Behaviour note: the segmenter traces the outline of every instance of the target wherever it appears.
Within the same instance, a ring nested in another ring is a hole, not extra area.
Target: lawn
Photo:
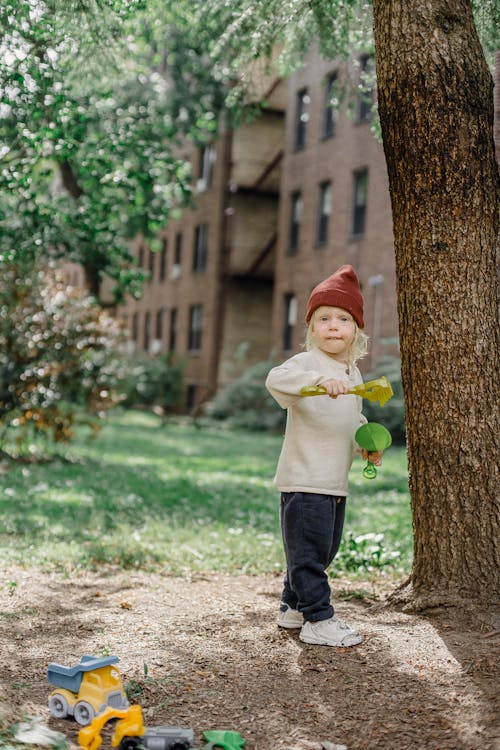
[[[219,423],[209,423],[199,427],[191,423],[169,423],[162,427],[156,416],[141,412],[116,413],[92,442],[83,433],[59,458],[48,464],[13,465],[0,476],[0,510],[3,521],[0,531],[0,556],[5,562],[58,570],[97,569],[110,563],[124,569],[161,569],[172,575],[200,572],[260,573],[282,570],[283,564],[278,518],[278,494],[271,480],[282,441],[279,435],[229,430]],[[337,572],[357,574],[380,568],[399,574],[409,569],[411,553],[411,525],[405,451],[394,446],[387,452],[376,480],[364,480],[361,460],[356,460],[351,471],[351,489],[343,545],[334,567]]]

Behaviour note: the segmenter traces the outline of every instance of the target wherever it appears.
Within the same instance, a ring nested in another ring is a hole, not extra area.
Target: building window
[[[164,308],[160,308],[156,314],[155,329],[155,339],[161,342],[163,338],[164,318]]]
[[[171,278],[174,280],[180,278],[181,274],[182,250],[182,234],[178,233],[175,238],[174,257],[174,261],[171,270]]]
[[[175,238],[175,248],[174,263],[180,265],[182,258],[182,234],[178,233]]]
[[[326,139],[334,135],[338,114],[337,108],[338,106],[338,101],[336,95],[337,73],[332,73],[327,77],[324,92],[324,100],[322,126],[322,137]]]
[[[149,280],[150,284],[154,279],[155,263],[155,251],[154,253],[150,247],[149,249]]]
[[[216,158],[216,150],[214,144],[208,144],[199,149],[199,164],[197,186],[197,191],[202,192],[208,189],[212,185],[213,169]]]
[[[137,312],[135,312],[132,317],[132,329],[131,333],[132,339],[136,343],[138,339],[139,327],[139,317]]]
[[[305,144],[306,128],[309,117],[309,111],[310,97],[306,87],[297,93],[296,108],[295,131],[295,135],[294,146],[295,150],[300,150],[304,148]]]
[[[296,296],[292,293],[286,293],[284,296],[284,315],[283,338],[283,351],[290,351],[293,346],[293,334],[297,319],[297,301]]]
[[[177,331],[178,321],[178,313],[177,308],[172,308],[170,312],[169,338],[168,345],[169,352],[174,352],[176,348]]]
[[[302,208],[302,199],[300,191],[292,193],[290,201],[290,221],[289,232],[288,255],[292,255],[296,253],[298,246]]]
[[[317,226],[317,244],[321,245],[327,242],[328,238],[328,234],[329,220],[331,212],[331,184],[328,180],[320,184],[319,189],[318,223]]]
[[[197,226],[195,232],[195,241],[193,257],[193,271],[197,272],[204,271],[206,267],[207,253],[208,225],[205,223]]]
[[[352,227],[351,234],[354,236],[364,234],[366,221],[367,196],[368,176],[368,171],[365,169],[354,173],[353,186],[353,198]]]
[[[144,322],[144,351],[149,351],[151,342],[151,314],[149,311],[145,313]]]
[[[165,237],[162,240],[162,248],[160,254],[160,259],[159,278],[161,281],[165,280],[166,273],[167,255],[168,245],[168,241]]]
[[[188,352],[197,352],[201,351],[202,345],[203,308],[202,305],[195,305],[190,307],[189,316]]]
[[[374,103],[375,93],[375,68],[374,57],[371,55],[365,55],[360,58],[360,78],[359,87],[360,91],[357,98],[357,115],[356,120],[358,124],[371,120],[372,116],[372,108]]]
[[[196,386],[192,384],[188,384],[186,391],[186,407],[188,412],[192,411],[196,404]]]

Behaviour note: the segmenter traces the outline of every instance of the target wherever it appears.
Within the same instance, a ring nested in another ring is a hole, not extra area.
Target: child
[[[299,639],[307,643],[332,646],[354,646],[362,641],[362,637],[344,622],[334,616],[326,570],[338,551],[344,522],[348,474],[354,455],[360,451],[354,440],[356,429],[366,421],[361,412],[362,398],[354,395],[345,395],[350,388],[363,382],[355,361],[366,354],[368,337],[363,333],[363,301],[357,276],[351,265],[344,265],[313,289],[307,304],[306,321],[309,325],[305,350],[269,371],[265,386],[280,405],[288,410],[286,431],[274,481],[281,493],[281,525],[287,568],[277,625],[287,628],[301,628]],[[300,397],[300,391],[303,386],[324,385],[329,396]],[[380,465],[382,453],[369,453],[372,462]]]

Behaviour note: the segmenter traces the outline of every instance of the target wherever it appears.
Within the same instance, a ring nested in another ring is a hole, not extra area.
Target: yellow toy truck
[[[103,712],[93,719],[91,723],[80,730],[78,736],[78,743],[82,750],[99,750],[102,743],[101,731],[108,721],[118,719],[111,740],[111,746],[120,750],[187,750],[192,747],[194,739],[194,733],[192,729],[183,729],[179,727],[155,727],[148,729],[144,726],[142,711],[140,705],[133,705],[124,710],[118,710],[108,707]]]
[[[108,707],[99,715],[93,719],[91,723],[80,730],[78,736],[78,743],[83,750],[98,750],[102,743],[102,740],[100,732],[107,722],[112,719],[118,719],[111,743],[112,747],[119,747],[125,738],[137,740],[143,736],[145,732],[145,727],[143,721],[142,708],[138,705],[134,705],[123,710],[119,710]],[[134,741],[130,741],[129,745],[132,749],[135,745]]]
[[[78,664],[71,667],[67,667],[54,663],[49,664],[47,671],[47,681],[56,687],[49,697],[48,704],[51,715],[56,718],[65,718],[71,715],[82,727],[90,724],[94,718],[101,713],[108,707],[119,709],[126,709],[129,705],[121,680],[120,672],[114,666],[119,660],[118,656],[98,657],[84,655]]]

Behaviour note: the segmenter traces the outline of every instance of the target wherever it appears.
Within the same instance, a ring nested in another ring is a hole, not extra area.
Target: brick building
[[[261,117],[232,131],[223,131],[217,142],[190,154],[196,186],[196,208],[185,211],[180,219],[172,220],[161,234],[162,251],[154,252],[138,240],[135,249],[138,265],[151,273],[141,300],[129,300],[119,311],[130,332],[130,350],[155,354],[169,352],[185,364],[185,408],[190,409],[201,403],[251,364],[268,358],[272,351],[277,360],[301,349],[306,301],[313,286],[343,263],[354,264],[364,291],[366,330],[372,338],[372,353],[364,368],[373,367],[384,348],[381,340],[397,336],[394,260],[391,215],[383,148],[371,133],[370,104],[359,99],[353,119],[330,106],[338,69],[312,52],[305,66],[287,79],[269,81],[265,95],[268,106]],[[371,65],[370,57],[360,60],[360,68]]]
[[[278,240],[273,299],[273,345],[280,357],[299,349],[303,340],[306,303],[312,287],[343,264],[351,263],[357,271],[364,294],[366,330],[372,340],[370,357],[363,366],[371,368],[386,349],[381,340],[397,337],[394,252],[390,203],[385,160],[382,147],[372,133],[371,102],[360,98],[349,116],[344,110],[337,114],[330,104],[337,77],[342,73],[333,64],[311,52],[307,65],[288,79],[284,152],[281,180]],[[370,65],[370,57],[360,59],[360,70]]]

